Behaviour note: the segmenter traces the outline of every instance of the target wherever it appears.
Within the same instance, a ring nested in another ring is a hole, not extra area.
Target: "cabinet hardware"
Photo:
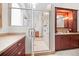
[[[22,43],[18,43],[19,47],[21,44]]]
[[[18,52],[18,55],[22,54],[21,53],[21,52],[22,51]]]

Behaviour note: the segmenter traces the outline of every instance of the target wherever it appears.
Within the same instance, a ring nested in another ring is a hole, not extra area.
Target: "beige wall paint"
[[[4,3],[2,5],[2,28],[0,28],[0,33],[4,33],[8,32],[8,4]]]
[[[55,9],[52,3],[52,9],[50,13],[50,17],[49,20],[50,18],[49,23],[49,28],[50,26],[49,30],[50,42],[50,49],[51,51],[55,51]]]

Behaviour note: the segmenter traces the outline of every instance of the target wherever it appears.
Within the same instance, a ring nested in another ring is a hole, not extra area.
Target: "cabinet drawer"
[[[25,55],[25,46],[23,44],[22,46],[18,48],[18,51],[16,55],[18,56],[22,56]]]
[[[20,40],[17,44],[17,47],[20,48],[23,46],[25,47],[25,39]]]
[[[71,36],[65,35],[56,35],[56,37],[55,35],[56,39],[67,39]]]
[[[15,44],[9,48],[4,52],[0,55],[7,56],[13,53],[16,48],[17,50],[17,43]]]
[[[25,54],[25,49],[22,49],[18,51],[16,55],[17,56],[24,56]]]

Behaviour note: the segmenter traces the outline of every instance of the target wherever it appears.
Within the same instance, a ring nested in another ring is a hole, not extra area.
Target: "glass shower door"
[[[42,10],[38,10],[38,8],[30,10],[32,12],[30,14],[32,18],[31,19],[27,19],[27,37],[28,41],[27,42],[29,45],[26,45],[29,47],[27,49],[31,49],[30,53],[31,52],[34,56],[35,53],[41,52],[50,51],[49,38],[49,16],[50,12],[47,10],[48,11]],[[30,50],[26,51],[28,52]],[[42,6],[41,3],[40,5]],[[45,5],[46,5],[46,4],[45,3]],[[43,6],[44,6],[44,5],[43,4]],[[29,44],[29,43],[30,43],[31,44]]]
[[[34,53],[38,52],[49,51],[49,12],[47,11],[33,10],[33,24],[34,34],[35,35],[34,38],[33,42],[34,40],[33,45],[33,52],[36,52]]]

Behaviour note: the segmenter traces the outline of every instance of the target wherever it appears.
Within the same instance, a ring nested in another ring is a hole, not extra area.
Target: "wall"
[[[54,7],[59,7],[72,9],[79,9],[79,5],[78,7],[79,3],[53,3]]]
[[[8,32],[8,27],[9,29],[8,24],[8,4],[4,3],[2,5],[2,28],[0,29],[0,33],[4,33]]]
[[[16,33],[25,33],[26,31],[26,27],[21,27],[11,26],[13,27],[9,27],[9,32]]]
[[[50,18],[49,23],[49,28],[50,26],[49,30],[49,34],[50,38],[49,37],[50,41],[50,49],[51,51],[55,51],[55,9],[53,4],[52,3],[52,8],[50,12],[50,15],[49,20]]]

